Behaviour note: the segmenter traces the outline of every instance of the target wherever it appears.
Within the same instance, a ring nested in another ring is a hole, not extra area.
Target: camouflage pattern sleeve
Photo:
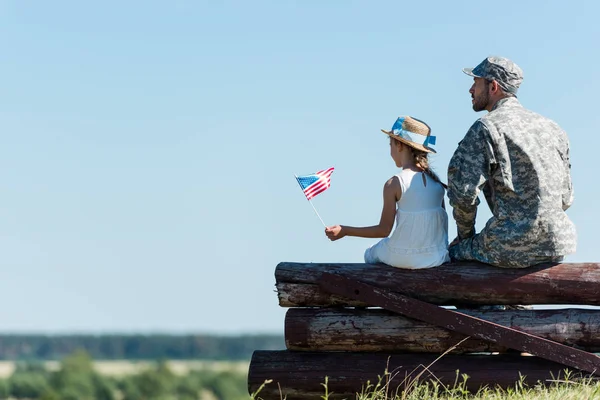
[[[562,200],[563,210],[567,210],[572,204],[574,199],[574,195],[571,177],[571,167],[569,149],[568,140],[566,146],[566,151],[561,155],[563,159],[565,171],[565,176],[563,185],[563,189]]]
[[[457,225],[458,236],[461,240],[474,236],[477,208],[479,204],[479,192],[486,183],[490,175],[490,167],[494,160],[489,131],[483,122],[479,120],[474,123],[458,146],[450,161],[448,171],[448,195],[450,204],[453,208],[453,216]]]

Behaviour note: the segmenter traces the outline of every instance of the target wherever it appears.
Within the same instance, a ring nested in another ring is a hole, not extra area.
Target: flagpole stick
[[[311,205],[315,213],[318,217],[321,222],[326,229],[327,227],[318,213],[316,209],[311,201],[312,200],[308,200],[308,201]],[[295,173],[294,175],[302,191],[302,186],[298,180],[298,177]]]
[[[308,200],[316,214],[322,223],[325,228],[327,228],[327,227],[318,213],[312,202],[313,201]]]

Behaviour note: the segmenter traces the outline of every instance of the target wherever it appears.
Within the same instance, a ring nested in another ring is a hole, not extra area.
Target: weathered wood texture
[[[378,376],[383,376],[386,369],[391,372],[390,386],[395,390],[416,377],[427,366],[436,359],[437,355],[425,354],[349,353],[345,352],[335,353],[276,351],[255,351],[252,358],[248,378],[249,393],[254,393],[265,380],[273,379],[257,396],[265,400],[286,398],[290,400],[299,399],[315,399],[324,394],[322,385],[327,375],[329,391],[335,393],[329,399],[354,398],[355,393],[360,393],[366,382],[378,383]],[[457,376],[457,370],[468,375],[467,388],[473,392],[483,386],[495,387],[496,385],[504,387],[514,386],[520,377],[519,373],[525,375],[525,382],[530,385],[563,377],[565,366],[538,358],[515,355],[481,356],[471,355],[446,355],[433,364],[421,377],[419,381],[427,381],[433,378],[431,374],[445,385],[452,387]]]
[[[442,353],[463,340],[465,335],[397,314],[387,310],[370,308],[366,309],[340,308],[334,309],[292,308],[287,311],[285,319],[285,339],[288,350],[305,351],[399,352],[411,352]],[[600,352],[600,310],[574,309],[563,309],[559,310],[522,310],[488,311],[459,310],[464,313],[543,338],[591,352]],[[454,351],[455,353],[505,351],[506,347],[487,341],[471,338],[461,343]]]
[[[458,312],[440,307],[356,280],[338,274],[324,273],[321,278],[319,284],[322,289],[334,294],[357,300],[395,312],[454,331],[480,339],[494,342],[507,347],[525,352],[578,369],[593,373],[600,373],[600,358],[594,354],[573,348],[523,332]]]
[[[590,263],[541,264],[536,266],[520,269],[511,269],[499,268],[474,262],[449,263],[439,267],[420,270],[405,270],[384,265],[297,263],[282,262],[276,267],[275,276],[280,306],[286,307],[304,307],[342,305],[361,306],[366,304],[356,301],[349,301],[339,296],[332,295],[320,289],[318,285],[322,273],[342,273],[346,276],[437,305],[476,304],[575,304],[600,305],[600,264]]]

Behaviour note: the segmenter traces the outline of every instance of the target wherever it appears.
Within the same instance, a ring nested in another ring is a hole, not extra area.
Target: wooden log
[[[443,353],[467,337],[465,335],[397,314],[387,310],[370,308],[363,309],[340,308],[336,309],[292,308],[287,311],[285,319],[285,336],[286,346],[289,350],[302,351],[401,352]],[[558,310],[522,310],[488,311],[460,310],[461,312],[546,339],[591,352],[600,352],[600,310],[576,309],[562,309]],[[452,353],[484,352],[505,351],[506,347],[488,341],[471,338],[460,344]]]
[[[257,397],[264,400],[297,399],[317,399],[325,393],[322,385],[327,377],[329,392],[334,394],[329,399],[355,398],[355,394],[361,392],[368,382],[376,384],[380,376],[384,376],[387,368],[391,394],[398,388],[401,389],[412,381],[422,372],[419,382],[435,379],[444,385],[452,387],[457,377],[457,370],[468,375],[466,388],[473,392],[484,386],[493,387],[513,387],[520,378],[520,374],[524,374],[524,383],[531,386],[539,382],[546,383],[564,376],[565,366],[539,358],[516,355],[481,356],[477,355],[446,355],[435,361],[438,356],[429,354],[398,354],[376,353],[266,351],[255,351],[250,364],[248,379],[249,392],[253,393],[267,380],[273,380],[260,391]],[[425,372],[425,367],[433,363]]]
[[[338,274],[324,273],[319,284],[323,289],[331,293],[350,298],[363,301],[371,305],[381,307],[391,311],[473,337],[497,343],[501,345],[525,352],[581,370],[600,375],[600,359],[597,355],[573,348],[533,335],[458,312],[441,307],[372,285]]]
[[[521,269],[507,269],[474,262],[449,263],[439,267],[417,270],[407,270],[384,265],[358,264],[342,264],[294,263],[282,262],[276,268],[275,275],[279,301],[281,307],[311,307],[340,305],[357,306],[366,306],[359,301],[349,301],[339,296],[334,296],[319,288],[318,283],[323,273],[341,273],[345,276],[431,303],[441,305],[472,304],[476,305],[505,304],[561,304],[600,305],[600,263],[577,263],[543,264]]]

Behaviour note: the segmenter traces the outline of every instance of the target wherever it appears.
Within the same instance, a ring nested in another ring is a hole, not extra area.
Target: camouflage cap
[[[517,91],[523,79],[523,72],[519,66],[507,58],[493,56],[487,58],[474,68],[463,68],[464,73],[473,77],[483,78],[490,81],[495,80],[503,90],[509,93],[516,94]]]

